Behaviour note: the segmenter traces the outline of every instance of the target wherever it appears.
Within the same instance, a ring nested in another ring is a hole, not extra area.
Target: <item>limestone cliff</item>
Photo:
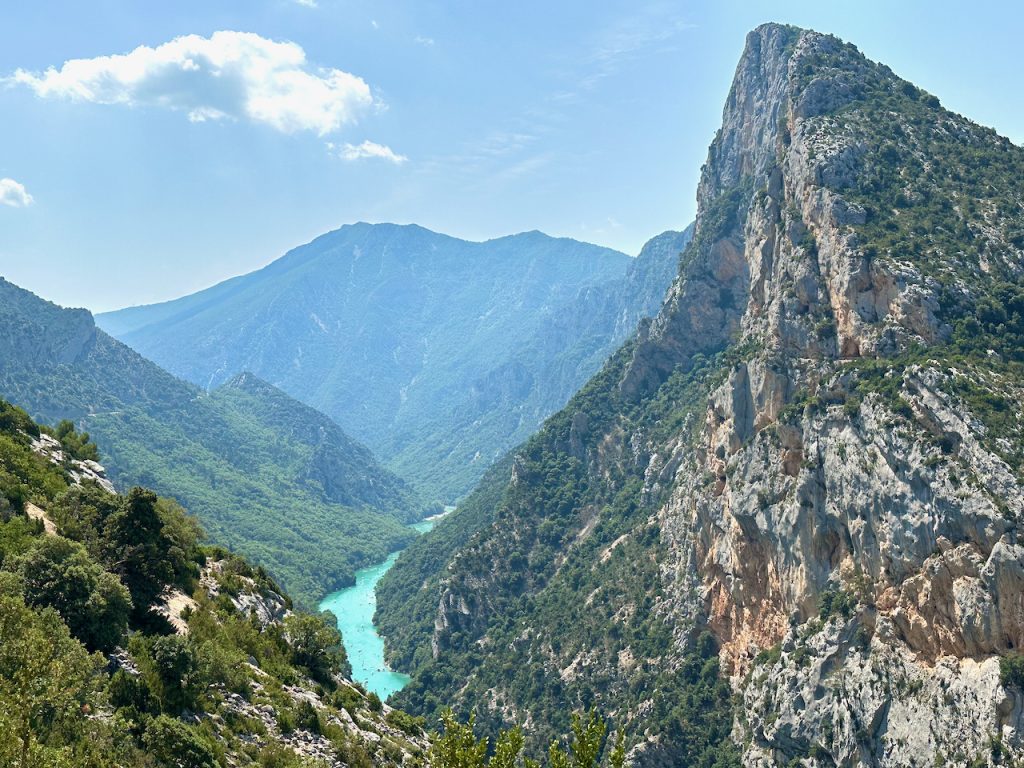
[[[1024,724],[1021,695],[1000,687],[997,657],[1024,644],[1024,551],[1016,537],[1024,507],[1012,444],[1004,447],[965,395],[975,393],[1000,406],[1021,402],[1021,390],[998,354],[973,355],[966,338],[949,348],[954,325],[975,313],[995,281],[1019,279],[1024,252],[1008,233],[1020,225],[1020,176],[978,199],[966,178],[980,169],[933,154],[947,141],[987,144],[1020,165],[1020,151],[956,115],[835,38],[768,25],[750,35],[698,193],[706,233],[707,212],[738,186],[754,191],[734,226],[716,232],[675,287],[673,310],[662,315],[646,345],[671,351],[674,365],[687,363],[680,340],[708,339],[707,318],[753,348],[710,396],[705,423],[661,515],[674,557],[667,566],[682,605],[696,582],[701,615],[722,643],[723,658],[743,689],[747,763],[769,765],[807,746],[841,764],[922,765],[985,754],[992,738],[1019,755]],[[902,206],[885,211],[887,189],[871,187],[872,165],[895,163]],[[730,292],[721,320],[692,301],[691,293],[706,284]],[[915,196],[946,197],[947,220],[915,222]],[[782,642],[782,655],[741,682],[757,652]],[[831,617],[822,597],[838,593],[852,595],[850,609]],[[868,222],[900,235],[883,251]],[[885,144],[903,138],[909,159]],[[931,231],[935,226],[964,232],[956,239]],[[982,239],[979,262],[969,248]],[[1017,217],[1015,226],[999,220],[1008,213]],[[645,369],[641,354],[629,371]]]
[[[696,232],[660,314],[521,452],[493,525],[477,534],[415,598],[433,603],[430,662],[419,660],[409,700],[415,707],[416,678],[436,679],[476,653],[487,655],[473,678],[458,681],[457,698],[481,712],[530,721],[551,715],[538,697],[571,706],[597,701],[641,736],[632,753],[636,762],[697,765],[693,717],[684,709],[697,684],[686,665],[703,629],[719,646],[719,665],[738,695],[731,737],[745,765],[929,765],[1024,758],[1024,694],[999,667],[1024,645],[1024,548],[1017,537],[1022,515],[1022,432],[1015,413],[1024,398],[1024,149],[942,108],[937,100],[832,36],[769,24],[750,33],[699,185]],[[534,699],[517,695],[533,683]]]

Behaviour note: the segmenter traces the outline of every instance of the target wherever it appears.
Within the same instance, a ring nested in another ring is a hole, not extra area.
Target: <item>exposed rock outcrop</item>
[[[1018,534],[1024,513],[1024,433],[1013,415],[1024,400],[1024,285],[1024,150],[942,108],[937,100],[832,36],[771,24],[751,32],[699,185],[696,231],[661,311],[517,457],[492,525],[475,534],[423,589],[434,614],[431,660],[417,673],[436,681],[451,667],[477,662],[483,669],[448,692],[480,713],[540,720],[593,697],[636,733],[633,755],[639,765],[694,764],[696,712],[685,708],[708,688],[690,666],[705,629],[720,646],[719,662],[741,700],[731,735],[746,765],[926,766],[1024,758],[1020,684],[1000,673],[1000,660],[1024,648],[1024,550]],[[541,700],[509,708],[515,690],[541,690]]]
[[[285,599],[278,593],[272,590],[263,589],[250,577],[236,574],[232,576],[238,587],[226,593],[235,609],[241,614],[252,617],[262,629],[273,623],[282,621],[291,612]],[[211,598],[216,598],[224,592],[222,585],[224,569],[224,561],[210,561],[204,569],[200,581],[202,586]]]
[[[41,433],[37,438],[33,437],[31,444],[33,451],[46,458],[53,464],[64,467],[71,482],[79,486],[85,482],[93,482],[110,493],[115,493],[115,488],[112,482],[108,479],[105,468],[97,462],[92,460],[79,460],[69,456],[62,446],[59,440],[46,433]]]
[[[889,71],[832,37],[769,24],[751,34],[700,184],[697,235],[704,245],[684,271],[630,371],[682,367],[703,344],[722,346],[727,335],[749,350],[709,399],[706,423],[664,513],[664,533],[674,551],[679,621],[704,620],[722,642],[722,660],[741,681],[757,652],[779,645],[820,660],[805,670],[788,655],[747,679],[745,710],[764,713],[771,726],[752,721],[739,729],[751,739],[745,761],[757,765],[814,754],[842,765],[931,765],[938,758],[984,754],[992,737],[1016,755],[1024,748],[1020,703],[1000,685],[996,657],[1024,645],[1024,551],[1016,539],[1024,508],[1019,478],[1002,459],[985,427],[954,393],[957,376],[977,377],[929,362],[906,366],[906,353],[948,340],[951,330],[940,318],[941,286],[921,263],[864,248],[865,208],[842,196],[869,160],[854,119],[844,128],[834,112],[863,97],[867,88],[905,89]],[[824,597],[837,591],[854,596],[856,619],[830,635],[813,634]],[[737,189],[745,190],[733,221],[722,224],[717,211]],[[865,369],[894,386],[867,386]],[[710,488],[699,481],[705,472],[717,478]],[[898,688],[905,683],[916,691],[909,699]],[[868,357],[876,362],[868,370],[855,363]],[[871,639],[857,649],[854,632]],[[689,598],[695,582],[703,601]]]

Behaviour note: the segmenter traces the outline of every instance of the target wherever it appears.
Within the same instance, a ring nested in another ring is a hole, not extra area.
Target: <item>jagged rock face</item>
[[[931,765],[937,756],[980,754],[994,734],[1016,753],[1022,749],[1021,705],[1000,687],[995,657],[1024,644],[1024,552],[1016,537],[1024,509],[1019,478],[994,450],[991,436],[953,391],[962,373],[932,365],[894,366],[882,374],[898,381],[897,407],[878,393],[856,398],[858,361],[897,359],[915,346],[928,347],[948,339],[952,329],[939,318],[941,285],[913,261],[867,251],[859,227],[868,218],[862,205],[843,196],[868,156],[866,145],[833,114],[862,95],[867,82],[900,82],[835,38],[771,25],[751,33],[700,185],[697,236],[706,245],[690,262],[623,381],[625,385],[688,364],[689,356],[732,335],[752,350],[709,399],[705,428],[676,476],[677,484],[663,514],[665,536],[672,543],[679,620],[692,621],[695,607],[722,642],[722,659],[744,689],[746,711],[763,711],[773,722],[741,728],[751,739],[746,761],[768,766],[811,745],[840,764]],[[810,651],[828,658],[817,677],[783,661],[745,680],[754,655],[800,633],[795,629],[816,620],[823,594],[834,588],[857,594],[860,630],[875,637],[862,653],[835,636]],[[753,190],[739,205],[749,207],[730,228],[708,219],[736,189]],[[910,706],[892,689],[895,674],[914,681],[924,706]],[[808,82],[800,82],[810,62],[826,58],[832,67],[815,66]],[[695,584],[703,599],[697,606],[687,596]],[[813,398],[813,407],[794,407],[797,397]],[[942,728],[921,728],[932,717],[943,723]],[[846,712],[845,728],[836,727],[834,717]],[[880,677],[872,671],[878,664],[891,671]]]
[[[479,676],[450,691],[457,700],[511,719],[532,717],[540,705],[515,699],[514,690],[545,678],[570,707],[594,695],[641,737],[632,754],[639,765],[690,764],[663,697],[666,679],[645,677],[636,670],[684,668],[699,628],[708,628],[720,644],[720,662],[740,697],[733,734],[747,764],[922,766],[992,755],[993,738],[1011,756],[1024,756],[1020,689],[1001,683],[998,658],[1024,645],[1024,551],[1019,540],[1023,433],[1011,415],[1023,400],[1019,320],[1024,314],[1024,150],[940,107],[937,101],[834,37],[768,24],[751,33],[699,186],[696,232],[660,314],[523,451],[494,522],[444,565],[433,597],[432,656],[422,675],[437,681],[447,654],[481,660]],[[592,638],[581,625],[598,622],[578,604],[608,611]],[[647,641],[665,630],[671,634],[671,650]]]
[[[228,597],[236,610],[243,615],[251,617],[257,622],[261,630],[277,622],[281,622],[291,611],[282,595],[268,589],[261,589],[251,577],[235,576],[242,587],[233,594],[228,593]],[[224,561],[212,561],[205,567],[201,577],[201,584],[211,598],[217,598],[221,593],[221,586],[218,578],[224,571]]]
[[[0,277],[0,290],[4,295],[6,305],[0,308],[0,354],[4,358],[23,360],[38,366],[72,364],[81,357],[96,340],[97,333],[91,313],[85,309],[63,310],[59,311],[55,308],[30,306],[31,302],[20,296],[10,283]],[[40,327],[54,328],[54,333],[46,334],[42,342],[38,331]],[[27,317],[20,313],[27,307],[29,311]],[[11,318],[16,318],[18,322],[10,322]]]
[[[81,485],[86,482],[92,482],[110,493],[115,493],[115,487],[107,476],[106,469],[96,461],[88,460],[81,461],[67,456],[59,440],[45,433],[41,433],[38,438],[32,438],[32,450],[52,463],[66,468],[68,478],[74,485]]]
[[[866,644],[857,636],[857,621],[834,620],[804,631],[792,630],[783,641],[780,659],[767,667],[755,667],[741,695],[742,728],[751,738],[743,763],[760,768],[779,765],[789,755],[808,755],[810,765],[896,765],[903,766],[964,765],[972,758],[989,751],[989,739],[994,735],[1010,740],[1024,727],[1024,699],[1019,692],[1000,686],[998,662],[994,657],[981,661],[945,655],[932,665],[922,665],[912,653],[885,633],[892,629],[881,619],[874,639]]]

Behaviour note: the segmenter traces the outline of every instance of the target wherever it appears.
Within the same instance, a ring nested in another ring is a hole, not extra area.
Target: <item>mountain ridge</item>
[[[698,189],[698,226],[661,311],[519,452],[507,472],[478,487],[465,506],[495,507],[460,534],[458,511],[436,531],[457,544],[439,562],[423,564],[433,533],[414,545],[381,582],[378,615],[391,659],[413,675],[398,701],[425,715],[450,702],[487,723],[532,721],[538,748],[566,710],[579,704],[616,711],[636,765],[924,765],[1019,757],[1024,751],[1024,712],[1016,667],[1024,637],[1024,553],[1019,542],[1022,433],[1006,416],[1022,398],[1024,275],[1024,153],[991,131],[942,109],[938,100],[832,36],[770,23],[749,34]],[[718,693],[727,678],[737,700]]]
[[[140,330],[144,325],[123,322],[144,309],[147,313],[195,298],[226,290],[238,281],[260,273],[273,274],[287,271],[301,264],[300,256],[312,257],[313,253],[300,253],[313,246],[329,243],[349,231],[364,231],[370,228],[378,228],[382,231],[407,231],[420,233],[456,242],[480,245],[508,242],[518,239],[530,239],[539,235],[545,240],[584,244],[570,237],[552,236],[537,230],[531,230],[480,240],[467,240],[435,231],[414,223],[400,224],[389,222],[372,223],[360,221],[344,225],[315,237],[311,240],[289,250],[284,254],[263,266],[219,281],[213,285],[190,294],[149,304],[132,305],[95,314],[100,327],[115,337]],[[592,246],[609,252],[622,253],[603,246]],[[160,318],[157,312],[158,319],[146,323],[157,322]]]
[[[453,501],[463,494],[493,461],[530,434],[548,413],[561,405],[644,315],[654,311],[679,255],[663,250],[638,261],[609,249],[533,231],[475,243],[435,233],[416,225],[355,225],[344,226],[288,253],[263,269],[167,304],[98,316],[122,340],[193,383],[209,390],[241,370],[249,370],[335,419],[429,498]],[[617,324],[581,313],[589,299],[592,308],[621,315]],[[656,258],[669,269],[649,267]]]
[[[354,570],[377,561],[414,538],[404,524],[430,511],[398,478],[378,465],[367,449],[352,440],[331,420],[264,384],[221,388],[208,394],[176,378],[95,327],[89,311],[63,309],[5,281],[0,281],[0,351],[6,362],[0,374],[0,393],[44,421],[55,423],[66,418],[87,429],[104,444],[112,480],[121,485],[144,484],[181,501],[197,513],[217,542],[236,547],[270,569],[308,604],[351,580]],[[311,544],[333,532],[340,538],[331,544]]]

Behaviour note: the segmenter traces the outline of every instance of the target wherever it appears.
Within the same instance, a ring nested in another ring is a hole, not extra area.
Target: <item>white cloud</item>
[[[337,69],[311,67],[301,46],[295,43],[273,41],[253,33],[220,31],[207,38],[196,35],[181,36],[156,47],[141,46],[127,54],[66,61],[59,70],[52,67],[41,73],[18,70],[6,81],[28,86],[39,96],[105,104],[160,107],[185,112],[190,122],[247,118],[286,133],[307,130],[325,135],[354,120],[374,103],[369,85],[359,77]]]
[[[358,145],[347,143],[338,149],[338,156],[347,161],[355,161],[365,159],[382,159],[397,165],[404,163],[409,159],[405,156],[396,153],[388,146],[366,140]],[[333,149],[333,145],[329,143],[328,148]]]
[[[435,41],[433,38],[422,36],[418,36],[415,38],[415,42],[422,45],[427,47],[431,47],[435,45]]]
[[[297,4],[309,8],[317,8],[318,6],[317,0],[293,0]]]
[[[34,200],[31,194],[28,193],[23,185],[12,179],[3,177],[0,181],[0,204],[12,207],[25,207],[32,204]]]

